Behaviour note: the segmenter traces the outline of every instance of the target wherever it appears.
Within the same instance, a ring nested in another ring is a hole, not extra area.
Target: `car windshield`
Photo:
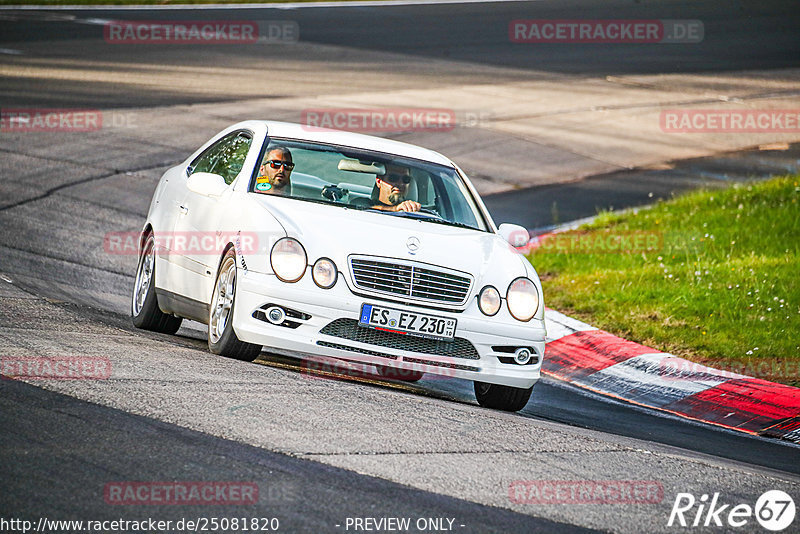
[[[271,138],[249,190],[255,194],[278,195],[304,201],[323,203],[361,210],[369,210],[386,215],[419,219],[432,223],[466,227],[488,232],[487,224],[472,195],[455,169],[428,162],[377,152],[296,140]],[[404,202],[412,207],[412,211],[391,211]]]

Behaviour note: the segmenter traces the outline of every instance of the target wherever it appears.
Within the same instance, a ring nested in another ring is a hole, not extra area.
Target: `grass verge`
[[[591,224],[572,232],[555,235],[529,257],[542,278],[547,305],[619,336],[713,367],[800,387],[800,176],[785,176],[762,182],[735,185],[725,190],[699,191],[643,209],[620,214],[603,213]]]

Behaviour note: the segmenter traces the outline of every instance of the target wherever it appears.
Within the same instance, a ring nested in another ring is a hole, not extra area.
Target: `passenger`
[[[416,212],[421,209],[421,204],[413,200],[406,200],[412,178],[408,168],[402,166],[387,164],[384,176],[376,176],[376,185],[373,191],[372,200],[375,204],[371,208],[385,211],[393,211]]]
[[[256,182],[255,190],[259,192],[268,194],[291,195],[291,173],[294,167],[291,153],[288,148],[282,147],[276,147],[269,149],[266,159],[259,169],[259,175]]]

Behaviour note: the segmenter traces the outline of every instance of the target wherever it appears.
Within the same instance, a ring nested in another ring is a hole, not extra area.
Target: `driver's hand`
[[[421,204],[415,201],[410,200],[406,200],[395,206],[393,211],[416,212],[421,210]]]

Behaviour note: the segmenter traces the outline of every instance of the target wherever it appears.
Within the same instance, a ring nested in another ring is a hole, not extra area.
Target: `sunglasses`
[[[278,169],[282,166],[288,170],[292,170],[294,168],[295,164],[291,162],[288,162],[280,160],[269,160],[265,162],[273,169]]]
[[[401,182],[406,185],[410,184],[411,180],[411,176],[409,175],[394,174],[390,174],[383,177],[382,180],[387,182],[396,184]]]

